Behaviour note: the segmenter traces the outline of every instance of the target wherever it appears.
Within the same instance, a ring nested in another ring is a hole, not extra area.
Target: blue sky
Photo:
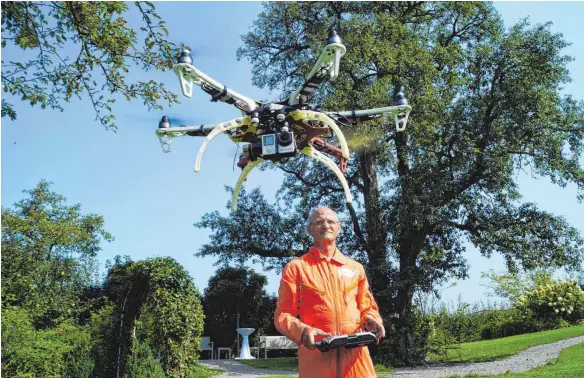
[[[209,102],[209,96],[196,87],[192,99],[180,98],[181,104],[161,112],[149,112],[138,102],[127,103],[124,99],[115,106],[119,131],[115,133],[106,130],[97,122],[88,98],[64,104],[65,112],[33,108],[15,99],[14,103],[18,116],[16,122],[2,118],[1,149],[1,206],[10,206],[23,197],[22,190],[33,188],[42,178],[54,182],[53,190],[66,196],[69,204],[81,203],[83,213],[96,213],[105,216],[105,228],[116,237],[115,241],[104,244],[99,256],[102,272],[105,261],[116,255],[129,255],[134,260],[158,256],[171,256],[186,268],[202,292],[215,269],[213,258],[196,258],[192,255],[208,240],[208,231],[194,228],[193,224],[206,213],[217,210],[228,215],[225,205],[230,196],[223,190],[224,185],[234,186],[239,174],[238,168],[232,169],[236,146],[225,137],[216,138],[207,149],[199,173],[193,173],[194,160],[203,138],[176,138],[171,153],[164,154],[154,133],[160,118],[163,114],[181,118],[195,124],[220,122],[239,116],[239,111],[229,105]],[[251,86],[251,65],[246,61],[236,61],[235,53],[241,42],[240,35],[246,33],[262,8],[259,2],[157,2],[157,9],[167,24],[172,40],[185,42],[195,50],[195,66],[225,85],[249,97],[259,99],[275,99],[278,94]],[[564,90],[578,99],[584,99],[584,28],[580,17],[584,12],[584,3],[500,2],[495,4],[508,26],[529,15],[533,23],[553,22],[552,30],[563,34],[572,44],[564,52],[576,58],[569,66],[573,80]],[[518,178],[525,202],[536,202],[541,208],[563,216],[584,235],[584,205],[577,202],[575,185],[560,189],[545,179],[536,180],[521,172]],[[444,300],[453,301],[460,295],[464,301],[472,303],[482,298],[486,290],[480,274],[491,269],[502,271],[504,267],[501,257],[484,258],[470,245],[465,255],[471,265],[470,278],[442,291]],[[275,172],[258,172],[251,173],[245,185],[249,188],[260,186],[267,198],[273,198],[280,184],[280,175]],[[133,78],[163,80],[178,93],[180,89],[177,77],[172,73],[145,73],[138,70],[130,73]],[[268,272],[268,292],[277,293],[279,278],[274,272]],[[2,50],[2,61],[15,60],[19,50],[7,48]]]

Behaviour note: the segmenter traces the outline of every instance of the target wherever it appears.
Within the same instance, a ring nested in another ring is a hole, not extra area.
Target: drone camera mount
[[[251,124],[257,127],[257,138],[244,147],[244,155],[252,161],[256,161],[258,158],[270,160],[274,162],[278,162],[294,156],[298,153],[294,132],[289,130],[289,124],[286,120],[287,110],[292,108],[281,106],[277,106],[274,104],[264,104],[252,112],[251,117]]]

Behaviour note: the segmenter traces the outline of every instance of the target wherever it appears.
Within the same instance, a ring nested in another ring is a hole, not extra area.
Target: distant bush
[[[33,326],[32,316],[24,309],[6,306],[2,310],[2,376],[11,377],[46,377],[89,378],[94,367],[91,357],[91,340],[87,331],[82,327],[77,327],[67,323],[60,324],[54,328],[36,331]]]
[[[521,296],[516,304],[516,308],[520,311],[525,319],[532,319],[544,324],[557,325],[561,325],[563,321],[569,324],[576,324],[584,318],[584,292],[575,280],[554,281],[548,276],[539,281]]]
[[[434,336],[433,343],[435,344],[459,342],[459,343],[476,341],[487,338],[503,337],[512,334],[520,334],[515,332],[522,332],[517,328],[505,328],[505,324],[511,322],[517,318],[518,311],[511,309],[482,308],[478,305],[471,306],[465,303],[458,303],[456,310],[449,312],[444,304],[432,314],[433,325],[437,332]],[[441,338],[447,341],[438,340]]]
[[[155,359],[151,350],[147,343],[135,340],[134,345],[132,347],[125,370],[124,378],[165,378],[165,374],[159,361]]]
[[[558,312],[541,309],[532,303],[531,307],[526,306],[528,295],[541,296],[544,290],[540,288],[537,292],[531,291],[520,300],[521,296],[517,297],[516,305],[510,308],[496,308],[492,306],[481,304],[470,305],[459,301],[454,309],[450,308],[443,304],[436,308],[432,308],[427,316],[431,319],[432,332],[430,338],[430,350],[440,355],[440,350],[453,344],[505,337],[576,325],[582,318],[582,308],[584,302],[581,298],[581,294],[576,291],[580,287],[565,282],[554,287],[555,292],[565,293],[564,296],[572,299],[574,303],[561,299],[557,299],[566,306],[563,314],[560,307]],[[547,285],[547,281],[541,279],[536,282],[543,282]]]

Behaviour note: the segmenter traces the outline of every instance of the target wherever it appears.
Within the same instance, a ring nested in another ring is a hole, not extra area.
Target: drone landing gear
[[[307,156],[308,156],[322,162],[331,169],[332,169],[335,174],[341,183],[344,191],[347,203],[350,204],[352,201],[352,196],[350,192],[348,184],[343,174],[339,168],[334,161],[318,151],[311,147],[306,147],[300,151]]]
[[[308,146],[301,150],[303,154],[319,161],[323,163],[332,170],[340,181],[342,185],[346,199],[347,204],[352,204],[352,196],[350,192],[348,184],[341,170],[332,159],[321,153],[313,147]],[[263,161],[263,159],[259,158],[254,161],[247,160],[239,177],[232,197],[232,211],[236,213],[239,192],[244,181],[245,181],[251,170]]]
[[[237,208],[238,196],[240,190],[243,183],[246,179],[251,170],[257,166],[257,165],[263,161],[263,159],[259,158],[255,161],[248,162],[243,169],[240,175],[236,184],[232,198],[232,212],[236,212]]]
[[[206,147],[213,138],[222,133],[228,130],[244,126],[248,126],[251,124],[251,120],[249,116],[242,117],[236,118],[226,122],[218,124],[207,136],[203,142],[199,150],[196,161],[194,171],[199,173],[201,160]]]

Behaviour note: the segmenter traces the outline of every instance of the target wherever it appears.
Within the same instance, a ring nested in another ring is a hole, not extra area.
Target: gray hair
[[[311,212],[308,218],[308,224],[309,224],[313,223],[315,216],[316,218],[316,214],[320,209],[320,211],[327,210],[334,214],[335,218],[340,222],[340,221],[336,212],[331,209],[327,207],[318,207]]]

